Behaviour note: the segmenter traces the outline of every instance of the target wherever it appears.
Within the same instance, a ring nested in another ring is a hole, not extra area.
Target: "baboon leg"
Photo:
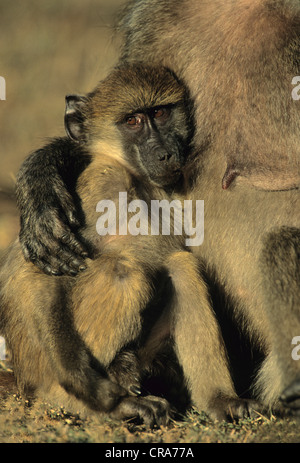
[[[206,286],[199,274],[199,264],[192,254],[185,252],[179,252],[171,255],[167,264],[175,289],[175,343],[179,360],[182,365],[193,403],[201,410],[205,411],[214,419],[223,420],[244,418],[260,408],[259,404],[255,401],[238,398],[231,378],[226,351],[221,332],[211,306]]]
[[[265,305],[270,325],[270,352],[258,381],[260,392],[265,401],[271,405],[280,397],[283,404],[291,411],[300,415],[300,364],[297,358],[293,358],[294,338],[300,335],[300,230],[296,228],[283,227],[269,233],[265,238],[260,262],[262,273],[262,286],[265,297]]]
[[[0,272],[1,294],[1,305],[6,319],[3,332],[12,354],[12,362],[19,386],[22,392],[29,390],[40,389],[46,391],[58,382],[66,391],[85,403],[93,410],[108,411],[113,408],[121,396],[127,394],[124,390],[110,381],[105,370],[92,354],[83,341],[74,326],[71,307],[67,302],[67,292],[62,284],[62,280],[47,276],[36,270],[33,265],[25,262],[20,266],[22,259],[20,247],[16,244],[10,252]]]
[[[76,327],[84,340],[97,358],[107,369],[112,380],[117,380],[130,394],[139,393],[141,369],[138,369],[134,351],[126,351],[126,346],[139,342],[139,338],[144,327],[142,313],[150,302],[153,296],[153,291],[151,279],[151,270],[129,253],[119,251],[104,254],[92,262],[88,270],[79,277],[73,292],[75,321]],[[165,401],[154,402],[146,397],[128,397],[123,399],[111,413],[113,417],[125,419],[132,418],[142,418],[146,423],[154,421],[158,424],[163,424],[168,420],[169,404]]]
[[[130,253],[117,251],[105,253],[89,263],[88,269],[78,277],[72,292],[75,325],[82,338],[102,364],[108,367],[115,357],[124,347],[137,339],[142,331],[142,313],[149,303],[153,296],[153,291],[151,279],[151,273],[147,274],[147,269]]]

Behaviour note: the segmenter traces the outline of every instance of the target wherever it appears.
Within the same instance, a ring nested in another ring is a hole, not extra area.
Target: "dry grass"
[[[51,405],[44,403],[31,407],[19,397],[13,394],[5,400],[0,401],[0,443],[111,443],[124,444],[150,443],[160,444],[164,443],[173,444],[222,443],[300,443],[299,424],[291,420],[278,420],[274,418],[270,419],[258,415],[256,419],[248,419],[242,420],[238,423],[213,423],[205,414],[200,414],[193,409],[182,422],[174,422],[167,428],[148,429],[141,425],[136,425],[129,422],[120,422],[114,421],[102,415],[97,419],[82,419],[78,416],[72,415],[60,408],[53,408]]]
[[[26,0],[0,0],[0,16],[1,20],[0,37],[0,75],[6,78],[7,91],[6,100],[0,102],[0,250],[6,247],[18,233],[18,219],[14,203],[2,192],[13,189],[15,175],[22,161],[28,153],[42,145],[48,137],[63,134],[64,95],[68,93],[88,91],[105,75],[117,58],[117,49],[113,44],[111,25],[113,14],[123,0]],[[244,420],[237,424],[213,423],[204,415],[193,411],[181,422],[174,423],[169,428],[149,430],[131,423],[119,423],[106,418],[83,420],[64,411],[44,404],[31,408],[18,397],[12,395],[0,402],[0,442],[46,442],[161,443],[236,442],[240,443],[261,442],[300,442],[299,426],[294,421],[270,419],[260,416],[252,420]]]

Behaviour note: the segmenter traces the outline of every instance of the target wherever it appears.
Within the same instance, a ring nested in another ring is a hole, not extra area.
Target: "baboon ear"
[[[85,141],[84,118],[82,110],[87,101],[86,97],[78,95],[67,95],[65,99],[66,103],[65,112],[65,116],[64,120],[65,124],[65,129],[69,137],[73,140],[79,142]]]

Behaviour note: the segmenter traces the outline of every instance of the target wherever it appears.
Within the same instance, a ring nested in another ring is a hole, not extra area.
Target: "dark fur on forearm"
[[[65,138],[53,139],[49,144],[35,152],[25,160],[18,174],[16,188],[17,203],[21,216],[20,221],[21,227],[20,240],[25,257],[33,262],[46,273],[59,274],[64,273],[74,275],[84,266],[85,249],[73,233],[82,223],[83,219],[75,191],[76,181],[79,175],[90,162],[90,156],[77,144]]]

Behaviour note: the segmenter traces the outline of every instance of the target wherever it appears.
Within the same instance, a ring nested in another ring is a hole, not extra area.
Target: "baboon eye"
[[[153,114],[154,119],[158,120],[161,122],[163,122],[167,120],[170,114],[170,108],[166,107],[160,107],[154,109]]]
[[[154,116],[155,118],[159,118],[165,115],[165,109],[163,108],[158,108],[160,109],[155,109],[154,112]]]
[[[128,116],[126,119],[126,124],[131,127],[140,127],[142,125],[143,121],[141,116],[137,115],[131,115],[133,116]]]

